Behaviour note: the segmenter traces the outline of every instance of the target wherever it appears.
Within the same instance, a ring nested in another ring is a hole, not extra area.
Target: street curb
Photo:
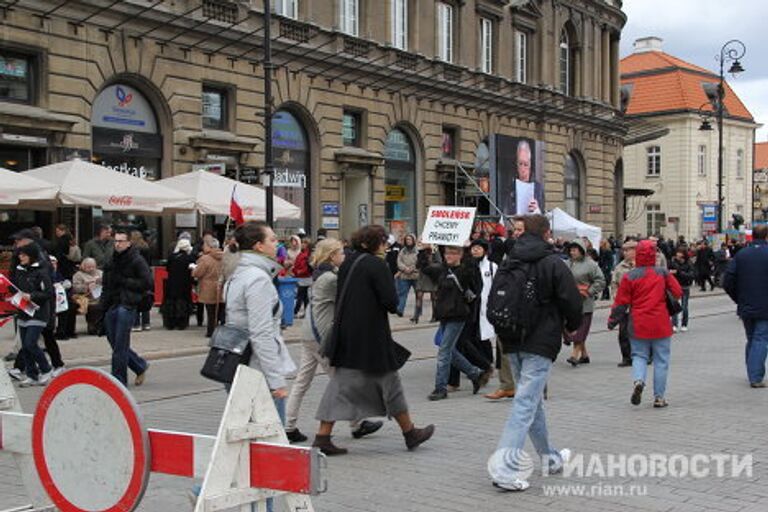
[[[151,361],[179,357],[194,356],[206,354],[209,349],[207,346],[199,347],[183,348],[171,350],[160,350],[156,351],[142,352],[141,355],[144,359]],[[100,357],[89,359],[73,359],[66,362],[70,366],[106,366],[111,364],[111,357]],[[421,324],[397,326],[391,328],[392,332],[405,332],[432,329],[437,328],[438,322]],[[725,295],[725,292],[719,290],[716,292],[709,292],[705,295],[698,295],[690,299],[713,297]],[[285,339],[286,344],[296,344],[301,342],[302,338],[293,336]],[[596,310],[610,309],[610,304],[604,303],[594,306]]]

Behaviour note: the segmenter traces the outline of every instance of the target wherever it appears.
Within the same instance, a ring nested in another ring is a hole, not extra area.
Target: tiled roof
[[[707,83],[714,84],[718,83],[718,77],[713,72],[686,62],[665,53],[656,51],[631,54],[621,61],[621,85],[631,85],[630,100],[626,111],[627,115],[651,114],[684,110],[697,110],[706,103],[704,110],[714,110],[703,87]],[[753,121],[752,115],[726,82],[725,108],[729,116]]]
[[[754,170],[764,169],[768,169],[768,142],[755,143],[754,154]]]

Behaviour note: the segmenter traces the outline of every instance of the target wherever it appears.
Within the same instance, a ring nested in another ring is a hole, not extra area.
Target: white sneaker
[[[38,380],[32,379],[29,377],[25,377],[19,382],[19,386],[23,388],[30,387],[36,385],[37,381]]]
[[[561,462],[559,464],[555,464],[551,463],[548,470],[548,475],[553,475],[560,474],[563,470],[564,465],[571,459],[572,453],[570,449],[565,448],[559,451],[559,454],[561,458]]]
[[[683,326],[682,328],[681,326],[681,330],[682,332],[686,332],[688,331],[688,327],[687,326]]]
[[[46,386],[52,379],[52,372],[53,374],[52,370],[51,372],[40,374],[38,378],[35,382],[35,385],[40,386]]]
[[[530,486],[529,482],[526,481],[519,478],[516,478],[510,482],[498,482],[494,481],[493,484],[494,487],[501,489],[505,491],[516,492],[521,492],[527,490]]]
[[[141,332],[142,330],[141,326],[134,326],[136,327],[132,327],[131,331],[134,332]]]
[[[24,379],[24,375],[22,371],[16,368],[12,368],[8,370],[8,373],[11,378],[12,379],[16,381],[21,381]]]
[[[66,367],[64,366],[60,366],[62,367],[54,368],[51,373],[53,379],[54,378],[55,378],[62,374],[65,370],[66,372]]]
[[[677,326],[673,326],[673,332],[676,333],[678,332],[678,328]]]
[[[151,329],[151,325],[147,324],[148,325],[145,325],[141,328],[145,331],[150,331]]]

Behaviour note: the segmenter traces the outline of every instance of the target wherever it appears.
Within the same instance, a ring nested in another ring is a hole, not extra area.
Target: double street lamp
[[[725,97],[724,76],[725,63],[731,63],[728,73],[735,75],[745,71],[740,62],[746,53],[746,46],[740,40],[734,39],[725,43],[722,47],[719,56],[719,79],[715,109],[718,131],[718,153],[717,212],[717,232],[721,233],[723,229],[723,176],[724,172],[723,149],[723,123],[725,111],[724,102]],[[700,113],[704,119],[699,129],[706,131],[713,130],[709,120],[710,113],[702,112],[700,107]]]

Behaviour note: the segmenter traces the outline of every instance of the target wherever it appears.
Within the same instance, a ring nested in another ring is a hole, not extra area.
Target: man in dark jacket
[[[696,253],[696,260],[695,265],[697,273],[697,278],[701,291],[706,291],[706,285],[708,282],[710,286],[710,290],[714,290],[714,283],[712,279],[712,265],[714,261],[714,254],[707,241],[705,239]]]
[[[433,401],[448,398],[447,389],[451,365],[466,375],[473,383],[473,394],[477,393],[481,387],[485,385],[490,377],[490,370],[486,372],[470,363],[457,349],[457,344],[467,321],[469,321],[473,310],[472,303],[480,298],[480,275],[476,266],[462,263],[464,251],[462,247],[445,247],[444,263],[430,266],[424,269],[425,273],[438,283],[435,305],[435,317],[440,323],[436,336],[441,340],[437,356],[437,364],[434,391],[427,397]]]
[[[144,381],[149,364],[130,348],[130,336],[138,308],[152,288],[153,281],[150,269],[137,248],[131,246],[128,231],[119,230],[115,232],[114,252],[104,269],[101,308],[105,313],[104,324],[108,340],[113,350],[111,371],[113,376],[127,386],[127,372],[129,367],[136,375],[135,384],[139,387]]]
[[[735,258],[730,261],[724,276],[724,289],[737,304],[737,312],[744,324],[747,338],[746,353],[747,373],[751,387],[756,388],[768,387],[765,381],[765,364],[768,353],[768,274],[766,270],[768,266],[768,226],[760,225],[753,228],[753,244],[739,251]]]
[[[582,314],[582,298],[572,274],[547,241],[551,237],[549,221],[543,215],[532,215],[525,218],[525,232],[517,241],[509,259],[529,264],[529,281],[535,285],[535,320],[531,321],[533,326],[527,333],[524,329],[521,336],[501,336],[505,356],[509,358],[517,388],[510,415],[496,450],[488,462],[488,470],[495,486],[506,490],[521,491],[528,488],[525,470],[531,462],[522,450],[529,433],[534,446],[542,459],[542,466],[550,472],[559,472],[571,454],[568,450],[556,451],[549,442],[543,406],[543,392],[554,361],[560,350],[563,330],[574,333],[580,325]]]

